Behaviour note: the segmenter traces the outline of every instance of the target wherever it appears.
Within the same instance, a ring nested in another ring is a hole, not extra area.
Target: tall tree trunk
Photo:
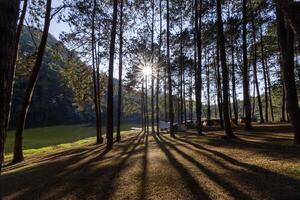
[[[11,75],[10,82],[8,91],[12,91],[7,95],[9,95],[9,99],[8,114],[6,125],[8,130],[9,128],[9,126],[11,111],[12,100],[14,89],[15,75],[17,58],[18,56],[18,52],[19,48],[18,47],[22,31],[25,18],[27,11],[28,4],[28,0],[24,0],[21,14],[19,19],[15,40],[16,38],[15,45],[16,45],[15,48],[14,63],[13,63]]]
[[[156,94],[156,120],[157,132],[158,134],[160,129],[159,124],[160,117],[159,108],[159,97],[160,77],[160,67],[158,67],[157,70],[157,77]],[[159,19],[160,23],[159,32],[159,55],[158,60],[159,66],[161,66],[162,58],[161,54],[162,42],[162,0],[159,0]]]
[[[217,41],[217,50],[216,57],[217,63],[216,67],[217,81],[217,90],[218,104],[220,120],[220,125],[222,129],[224,129],[224,125],[223,112],[223,105],[222,88],[221,80],[220,67],[220,54],[219,41]]]
[[[252,128],[251,121],[252,121],[251,116],[251,105],[249,91],[249,78],[248,74],[249,72],[248,68],[247,49],[247,0],[243,0],[242,2],[243,6],[242,5],[243,19],[242,29],[243,35],[243,88],[244,102],[244,106],[246,118],[245,128],[247,129],[251,129]]]
[[[267,123],[269,120],[268,114],[268,109],[269,105],[268,104],[269,100],[268,95],[268,91],[267,74],[267,68],[265,59],[265,55],[264,44],[263,38],[262,23],[260,26],[260,38],[261,54],[261,61],[263,69],[264,85],[265,104],[265,119]]]
[[[148,135],[149,132],[149,119],[148,104],[148,78],[146,74],[145,80],[146,84],[145,82],[145,108],[146,124],[146,131]]]
[[[286,21],[283,14],[277,6],[277,28],[279,44],[280,49],[281,53],[281,69],[283,76],[283,80],[286,94],[287,106],[288,113],[293,127],[295,139],[294,140],[296,144],[300,144],[300,112],[298,102],[297,90],[295,82],[294,67],[294,36],[293,32],[291,28]]]
[[[207,62],[206,65],[206,70],[207,86],[207,119],[210,120],[211,118],[211,112],[210,97],[210,71],[209,62]]]
[[[99,136],[97,142],[98,144],[102,144],[104,140],[102,136],[102,124],[101,107],[101,96],[100,89],[101,91],[100,84],[100,55],[101,57],[100,52],[100,47],[98,44],[98,51],[97,56],[98,54],[97,62],[98,60],[97,67],[97,91],[98,97],[97,95],[98,104],[97,102],[98,108],[99,117],[98,115],[99,121]]]
[[[184,74],[183,57],[183,23],[183,14],[182,1],[180,4],[180,62],[179,66],[180,74],[180,124],[184,123],[183,122],[184,110],[184,104],[183,87],[183,78]]]
[[[15,139],[14,150],[13,163],[17,163],[23,161],[23,132],[25,127],[26,119],[29,108],[31,104],[33,94],[37,80],[38,76],[42,63],[46,45],[47,43],[48,33],[50,25],[51,15],[51,6],[52,0],[47,0],[45,18],[43,31],[40,44],[38,48],[38,50],[35,64],[30,75],[28,84],[26,89],[25,94],[19,115],[18,122],[16,130]]]
[[[252,12],[252,25],[253,43],[253,55],[254,53],[253,62],[253,66],[254,80],[256,88],[258,103],[260,118],[260,123],[264,123],[264,119],[263,114],[262,103],[259,88],[258,78],[257,71],[257,50],[256,35],[256,31],[254,15]]]
[[[119,48],[119,76],[118,95],[118,102],[117,121],[117,132],[116,141],[118,141],[118,143],[121,139],[121,127],[122,109],[122,80],[123,62],[123,4],[124,4],[123,0],[120,0],[120,24],[119,28],[120,34],[119,43],[120,41]]]
[[[197,122],[196,120],[197,126],[197,131],[199,135],[202,135],[202,119],[201,121],[202,115],[202,91],[201,93],[202,87],[202,0],[200,0],[200,14],[198,11],[198,0],[195,0],[195,30],[197,42],[197,51],[198,63],[197,68],[195,71],[196,76],[195,80],[195,84],[196,88],[195,87],[196,93],[196,110]]]
[[[253,80],[253,89],[252,104],[252,118],[256,117],[255,116],[256,101],[256,96],[255,98],[256,94],[256,87],[255,80]]]
[[[114,62],[115,48],[116,33],[117,19],[118,4],[118,0],[114,0],[113,3],[113,17],[112,22],[111,37],[109,55],[109,67],[107,93],[107,130],[106,134],[107,142],[107,150],[111,150],[113,147],[113,136],[114,124],[113,119],[114,121],[113,110],[113,97],[114,93],[113,82]]]
[[[237,126],[238,122],[238,110],[237,103],[236,87],[236,83],[235,68],[234,51],[235,50],[234,45],[234,41],[233,37],[234,33],[234,29],[232,27],[231,29],[232,31],[231,36],[232,34],[231,43],[231,62],[232,81],[232,94],[233,104],[234,118],[234,122]]]
[[[151,34],[151,67],[152,71],[151,76],[151,121],[152,133],[156,132],[155,131],[154,124],[155,115],[154,108],[154,78],[155,74],[154,65],[154,19],[155,15],[154,14],[155,5],[154,0],[152,0],[152,17]]]
[[[99,68],[98,64],[99,64],[97,53],[96,45],[95,30],[95,21],[96,13],[97,1],[95,0],[94,1],[92,17],[92,36],[91,34],[92,42],[92,59],[93,79],[93,83],[94,97],[94,101],[96,120],[96,143],[99,144],[103,142],[103,140],[101,137],[101,132],[100,115],[99,110],[100,112],[99,97],[99,72],[98,68]],[[97,70],[96,68],[97,65]]]
[[[273,109],[272,94],[272,87],[270,77],[270,72],[268,67],[267,66],[266,70],[268,85],[269,98],[270,108],[272,121],[274,121],[274,113]]]
[[[229,108],[228,101],[229,95],[228,97],[229,83],[229,78],[227,65],[226,60],[225,41],[223,28],[222,11],[221,4],[221,0],[217,0],[217,32],[219,44],[222,69],[223,81],[223,104],[224,118],[225,132],[227,137],[231,138],[235,138],[235,136],[232,131],[231,128],[230,120],[229,115]]]
[[[16,45],[16,32],[19,9],[20,2],[16,0],[2,0],[0,3],[0,39],[0,100],[1,98],[0,105],[0,173],[1,175],[2,164],[4,160],[4,148],[7,132],[7,125],[9,114],[9,109],[11,102],[11,96],[10,98],[12,88],[8,86],[13,84],[13,80],[11,79],[15,62]]]
[[[286,118],[286,103],[285,99],[286,101],[285,89],[283,83],[282,84],[282,105],[281,120],[282,122],[286,122],[287,121]]]
[[[170,127],[170,133],[171,137],[173,137],[175,136],[173,123],[174,123],[174,117],[173,104],[172,87],[172,79],[170,57],[170,16],[169,11],[170,13],[169,4],[169,0],[166,0],[167,4],[167,69],[168,79],[169,103],[169,109]]]
[[[142,129],[143,131],[147,130],[145,128],[146,121],[145,120],[145,100],[144,96],[145,98],[144,87],[144,78],[142,78],[141,83],[142,81],[142,86],[140,87],[142,87],[141,102],[141,106],[142,122]]]
[[[165,78],[164,81],[164,118],[166,122],[168,121],[168,117],[167,104],[167,78]],[[167,64],[164,68],[164,76],[167,77],[168,77],[167,72],[167,66],[168,68]]]

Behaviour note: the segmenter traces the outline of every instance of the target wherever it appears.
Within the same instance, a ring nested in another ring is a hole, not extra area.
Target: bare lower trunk
[[[236,84],[235,69],[234,52],[234,42],[232,38],[231,52],[232,68],[232,93],[233,103],[234,119],[235,124],[238,124],[238,110],[236,102]]]
[[[269,100],[271,115],[272,121],[274,121],[274,113],[273,108],[272,93],[272,87],[270,77],[270,73],[268,67],[266,68],[267,76],[268,84]]]
[[[227,137],[231,138],[235,138],[235,136],[232,131],[231,128],[229,113],[229,106],[228,102],[229,96],[228,97],[229,83],[229,77],[227,65],[226,60],[225,41],[223,28],[222,11],[221,4],[221,0],[217,0],[217,32],[219,44],[222,69],[223,81],[223,105],[224,117],[225,133]]]
[[[25,94],[19,115],[18,122],[16,130],[15,139],[14,150],[13,163],[17,163],[22,161],[23,159],[23,133],[25,126],[27,114],[31,104],[32,98],[37,80],[38,76],[42,63],[46,45],[47,43],[48,33],[50,25],[51,15],[51,6],[52,0],[47,0],[46,8],[46,12],[44,26],[41,41],[38,50],[35,64],[32,70],[25,93]]]
[[[217,51],[216,55],[217,59],[216,71],[217,77],[217,91],[218,105],[220,120],[220,125],[222,129],[224,129],[224,125],[223,110],[223,105],[222,88],[221,80],[220,67],[220,54],[219,47],[219,43],[217,40]]]
[[[286,118],[286,103],[285,99],[286,101],[286,96],[285,92],[284,85],[282,85],[282,108],[281,112],[282,110],[281,115],[281,120],[282,122],[286,122],[287,121]]]
[[[265,121],[268,122],[269,120],[269,115],[268,106],[269,108],[268,102],[269,104],[268,91],[267,74],[267,69],[265,55],[264,43],[263,36],[262,24],[260,24],[259,31],[260,35],[260,39],[261,55],[261,61],[263,70],[264,86],[265,105]]]

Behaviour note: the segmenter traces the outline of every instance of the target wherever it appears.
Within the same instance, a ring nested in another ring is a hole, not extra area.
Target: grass
[[[56,126],[37,128],[25,129],[23,137],[23,143],[24,155],[27,156],[39,153],[47,152],[52,151],[63,148],[74,147],[79,146],[85,144],[94,142],[95,140],[96,129],[92,126],[87,124],[82,124],[80,125],[66,125]],[[11,160],[12,156],[14,141],[14,131],[9,131],[6,142],[5,151],[5,160]],[[132,127],[139,126],[135,124],[126,124],[121,127],[121,131],[128,131]]]

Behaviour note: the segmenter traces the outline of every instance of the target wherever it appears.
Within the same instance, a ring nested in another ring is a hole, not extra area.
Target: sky
[[[50,28],[49,32],[53,35],[58,39],[59,39],[59,37],[60,33],[64,31],[67,32],[68,32],[70,28],[69,27],[67,23],[62,22],[58,22],[57,15],[51,22]],[[55,8],[61,5],[62,1],[63,0],[53,0],[52,5],[53,8]]]

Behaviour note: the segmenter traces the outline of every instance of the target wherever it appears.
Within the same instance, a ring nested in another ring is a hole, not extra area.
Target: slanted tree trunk
[[[8,94],[10,101],[9,99],[8,114],[6,125],[8,130],[9,128],[9,126],[11,111],[12,100],[14,89],[15,75],[17,58],[18,56],[18,47],[22,31],[25,18],[27,11],[28,4],[28,0],[24,0],[23,5],[22,11],[20,16],[16,33],[16,35],[15,40],[16,38],[15,45],[16,45],[15,50],[14,61],[11,74],[10,82],[8,91],[12,91]]]
[[[263,114],[262,103],[259,88],[258,78],[257,71],[257,50],[256,35],[256,31],[254,15],[252,12],[252,25],[253,43],[253,69],[254,79],[257,95],[258,103],[260,118],[260,123],[264,123],[264,119]]]
[[[228,97],[229,83],[229,77],[227,65],[226,60],[225,41],[223,28],[222,11],[221,4],[221,0],[217,0],[217,34],[219,43],[220,51],[220,55],[222,68],[223,82],[223,105],[224,117],[225,133],[228,138],[236,138],[231,129],[230,119],[229,114],[229,106],[228,101],[229,95]],[[250,113],[251,115],[251,110]]]
[[[51,6],[52,0],[47,0],[45,18],[43,31],[40,44],[38,48],[37,56],[36,59],[35,64],[32,70],[25,93],[25,94],[18,118],[18,122],[16,130],[14,148],[13,163],[18,163],[22,161],[23,161],[23,133],[25,126],[27,114],[31,104],[32,98],[36,84],[39,72],[41,67],[46,46],[50,24],[51,16]]]
[[[9,114],[9,108],[11,103],[11,99],[12,87],[11,87],[13,80],[11,79],[14,69],[15,61],[16,45],[16,32],[19,9],[20,2],[16,0],[2,0],[0,3],[0,39],[0,100],[0,161],[0,173],[1,175],[2,164],[4,160],[4,148],[7,132],[7,125]]]
[[[120,24],[119,29],[120,33],[119,44],[119,76],[118,95],[118,102],[117,121],[117,130],[116,141],[118,141],[118,143],[121,139],[121,127],[122,109],[122,80],[123,62],[123,4],[124,4],[123,0],[120,0]]]
[[[202,87],[202,0],[200,0],[200,12],[199,14],[198,7],[198,0],[195,0],[195,30],[197,42],[197,50],[198,64],[196,69],[195,70],[196,79],[195,77],[195,83],[196,89],[195,87],[196,95],[196,112],[197,122],[196,120],[197,127],[197,131],[199,135],[202,135],[202,119],[201,121],[202,115],[202,91],[201,93]]]
[[[294,68],[294,35],[292,29],[278,6],[277,9],[277,26],[278,38],[281,55],[281,70],[283,75],[283,79],[286,95],[287,105],[287,109],[292,125],[294,133],[294,140],[296,144],[300,144],[300,112],[298,102],[297,89],[295,81]]]
[[[167,77],[168,81],[169,101],[169,109],[170,127],[170,133],[171,137],[173,137],[175,136],[173,123],[174,123],[174,117],[173,104],[172,87],[172,79],[170,57],[170,17],[169,0],[166,0],[167,4]]]
[[[109,69],[108,76],[107,97],[107,130],[106,134],[107,144],[107,150],[111,150],[113,147],[113,136],[114,124],[113,119],[114,121],[113,110],[113,98],[114,89],[113,86],[113,80],[114,64],[115,46],[116,34],[117,18],[118,4],[118,0],[114,0],[113,3],[113,17],[112,22],[111,37],[109,55]]]

